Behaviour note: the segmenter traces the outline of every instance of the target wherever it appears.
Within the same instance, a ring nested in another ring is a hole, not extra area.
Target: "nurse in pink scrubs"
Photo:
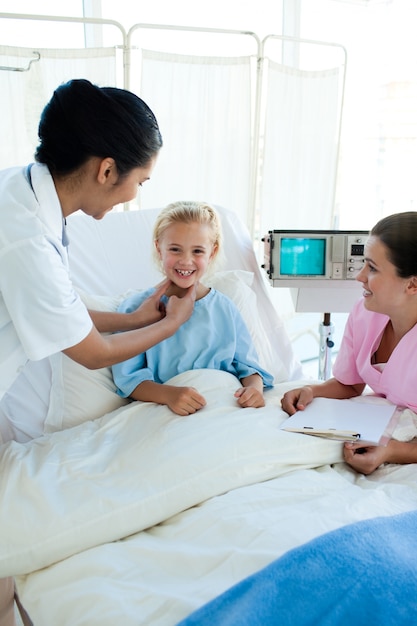
[[[362,394],[366,385],[378,396],[387,398],[392,403],[406,407],[417,413],[417,370],[416,365],[417,343],[417,212],[404,212],[384,217],[372,229],[365,248],[365,265],[356,278],[363,284],[363,296],[355,305],[349,316],[339,351],[333,369],[333,377],[323,383],[306,386],[288,391],[282,398],[282,408],[290,415],[302,409],[312,401],[314,397],[349,398]],[[404,464],[417,462],[417,442],[400,442],[392,439],[387,446],[364,446],[358,443],[344,443],[344,460],[360,473],[370,474],[383,463],[395,463]]]

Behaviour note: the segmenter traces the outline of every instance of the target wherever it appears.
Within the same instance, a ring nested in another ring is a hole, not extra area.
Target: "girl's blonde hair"
[[[222,239],[222,234],[221,223],[218,215],[214,208],[205,202],[191,201],[178,201],[168,205],[159,214],[156,220],[153,231],[153,237],[154,243],[159,241],[166,229],[173,224],[180,223],[185,223],[187,224],[196,223],[209,226],[212,234],[212,243],[216,250],[213,262],[220,257],[219,253],[221,249]],[[160,258],[154,245],[154,258],[159,268],[161,267]],[[214,263],[210,264],[211,270]]]

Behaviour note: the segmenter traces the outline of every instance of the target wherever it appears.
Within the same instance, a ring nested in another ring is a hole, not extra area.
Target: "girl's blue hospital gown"
[[[262,376],[264,387],[273,387],[273,376],[261,367],[248,329],[240,313],[235,305],[228,297],[212,288],[205,297],[196,301],[192,315],[172,336],[133,358],[113,366],[113,377],[119,393],[122,397],[128,397],[140,383],[146,380],[162,383],[185,371],[196,369],[214,369],[226,371],[241,379],[256,373]],[[119,312],[130,312],[136,309],[155,289],[154,288],[130,296],[120,305]]]

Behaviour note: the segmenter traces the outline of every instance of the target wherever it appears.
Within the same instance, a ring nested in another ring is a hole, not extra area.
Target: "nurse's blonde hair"
[[[220,219],[214,208],[205,202],[191,201],[179,201],[171,203],[160,212],[156,220],[153,231],[154,249],[154,258],[160,270],[161,268],[161,261],[156,248],[156,244],[160,239],[167,228],[174,224],[189,224],[196,223],[209,226],[211,231],[211,239],[214,249],[214,255],[210,267],[211,273],[214,268],[214,260],[217,263],[222,242],[222,231]]]

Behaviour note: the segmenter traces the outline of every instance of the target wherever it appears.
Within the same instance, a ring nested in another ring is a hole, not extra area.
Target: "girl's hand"
[[[238,405],[244,408],[246,407],[259,408],[265,406],[265,402],[263,394],[260,390],[255,387],[249,386],[240,388],[233,394],[237,399]]]
[[[382,464],[388,460],[388,446],[364,446],[363,444],[346,442],[343,449],[344,460],[354,469],[358,472],[366,475],[370,474],[378,468]]]
[[[290,416],[294,414],[299,410],[303,410],[306,406],[312,402],[313,398],[313,392],[311,386],[303,386],[305,387],[297,388],[293,389],[285,393],[281,401],[281,406],[284,411]]]
[[[175,413],[182,416],[193,414],[204,407],[206,404],[206,400],[195,388],[191,387],[164,386],[164,396],[166,392],[165,402],[168,407]]]

